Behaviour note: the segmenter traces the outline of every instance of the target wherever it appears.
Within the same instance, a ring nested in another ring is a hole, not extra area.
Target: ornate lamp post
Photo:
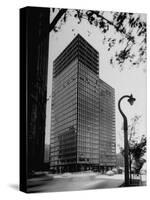
[[[129,105],[133,105],[133,104],[136,99],[134,98],[133,97],[132,93],[129,97],[129,95],[125,95],[120,98],[118,102],[118,108],[123,118],[123,122],[124,134],[124,153],[125,169],[125,186],[129,186],[129,152],[128,137],[128,123],[127,118],[123,112],[120,106],[121,102],[124,98],[125,98],[129,99],[127,101],[131,104]]]

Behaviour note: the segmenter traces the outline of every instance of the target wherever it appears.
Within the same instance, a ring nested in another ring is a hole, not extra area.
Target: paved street
[[[56,175],[52,176],[53,175],[48,175],[44,177],[30,179],[28,182],[29,186],[28,192],[50,192],[67,191],[71,191],[84,190],[91,189],[110,188],[114,188],[118,187],[123,184],[124,176],[122,175],[118,175],[110,176],[94,174],[71,174],[67,173],[69,174],[60,175]]]

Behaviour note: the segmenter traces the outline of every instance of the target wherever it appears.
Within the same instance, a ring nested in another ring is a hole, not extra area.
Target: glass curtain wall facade
[[[78,131],[77,152],[77,160],[79,167],[80,170],[86,170],[93,169],[93,170],[97,168],[99,164],[99,99],[97,82],[98,78],[96,74],[94,72],[81,62],[79,62],[78,85]]]
[[[99,54],[86,40],[79,35],[76,36],[76,37],[55,60],[53,64],[54,68],[53,73],[52,102],[51,125],[51,135],[50,144],[51,148],[50,153],[50,169],[56,172],[67,172],[76,171],[93,170],[98,171],[102,169],[104,165],[110,167],[115,165],[112,160],[112,156],[115,155],[114,148],[111,149],[105,148],[105,150],[109,156],[106,164],[102,158],[104,151],[102,151],[105,143],[114,145],[115,141],[114,95],[114,90],[106,84],[110,93],[112,94],[111,99],[106,102],[110,105],[105,107],[105,99],[102,99],[102,104],[100,95],[101,91],[101,82],[99,78]],[[105,113],[110,116],[110,112],[113,116],[107,120],[101,120],[102,115],[100,113],[100,109],[105,109]],[[109,124],[113,124],[110,130],[106,129],[102,129],[104,123],[106,127]],[[105,87],[104,81],[102,88]],[[114,122],[111,122],[113,118]]]
[[[106,170],[115,166],[116,164],[116,137],[115,118],[115,92],[114,88],[113,88],[105,82],[103,80],[99,79],[99,115],[100,113],[99,120],[99,125],[100,143],[99,147],[100,165],[101,169],[105,171]]]
[[[74,166],[76,162],[77,152],[77,144],[76,146],[77,140],[77,73],[78,63],[77,59],[76,59],[68,65],[68,67],[63,70],[58,76],[54,78],[53,82],[52,95],[52,107],[51,120],[52,118],[51,125],[51,136],[50,145],[51,149],[50,153],[50,162],[52,169],[58,172],[73,171],[75,171]]]

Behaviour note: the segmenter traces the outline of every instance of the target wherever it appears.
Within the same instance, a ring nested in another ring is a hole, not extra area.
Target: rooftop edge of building
[[[108,85],[106,86],[110,88],[114,90],[116,89],[110,85],[105,81],[103,79],[99,78],[99,81],[106,85]]]
[[[79,40],[79,38],[89,46],[91,50],[95,53],[96,56],[96,53],[98,58],[99,56],[99,52],[86,40],[78,33],[71,41],[64,49],[65,50],[62,50],[60,54],[57,56],[53,62],[53,64],[56,64],[57,62],[69,48],[70,47]]]
[[[79,34],[69,43],[69,44],[59,55],[54,61],[53,64],[54,69],[53,72],[54,77],[55,77],[63,71],[74,59],[78,58],[79,61],[92,70],[97,74],[99,73],[99,53]]]

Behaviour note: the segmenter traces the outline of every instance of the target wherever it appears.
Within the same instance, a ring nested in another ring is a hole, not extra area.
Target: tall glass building
[[[110,168],[108,167],[110,166],[114,166],[116,163],[116,139],[115,120],[115,93],[114,88],[113,88],[105,82],[103,80],[99,79],[99,125],[100,143],[99,147],[100,165],[103,170]]]
[[[57,172],[69,172],[76,171],[93,170],[97,171],[112,167],[116,165],[115,156],[115,98],[115,90],[103,81],[99,79],[99,53],[82,37],[78,34],[73,40],[55,60],[53,64],[53,74],[52,97],[51,129],[50,146],[50,169]]]

